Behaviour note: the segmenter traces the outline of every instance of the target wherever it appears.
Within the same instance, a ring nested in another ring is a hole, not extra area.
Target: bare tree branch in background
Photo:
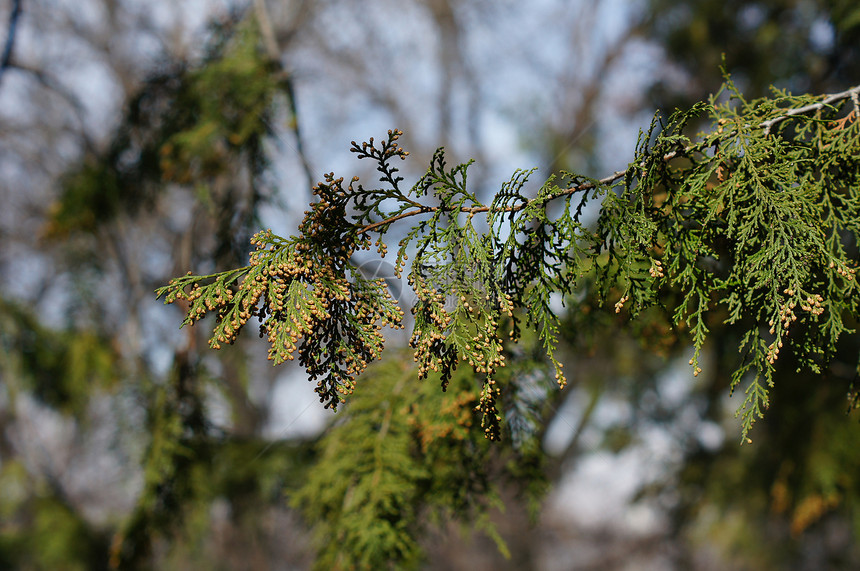
[[[86,111],[83,103],[77,95],[71,90],[67,88],[45,71],[22,63],[10,63],[8,67],[24,72],[30,76],[44,88],[58,96],[68,104],[72,110],[79,127],[76,134],[84,144],[84,148],[90,154],[98,152],[96,144],[87,130]]]
[[[285,91],[290,114],[289,125],[295,138],[296,152],[307,177],[309,186],[314,184],[314,175],[305,151],[301,131],[294,83],[291,71],[286,68],[283,58],[284,48],[279,45],[272,18],[265,0],[254,0],[254,11],[267,55],[273,64],[277,65],[280,72],[281,81]],[[301,17],[290,23],[294,26],[300,25]]]
[[[7,37],[2,54],[0,58],[0,83],[2,83],[3,75],[10,65],[13,51],[18,20],[22,11],[22,0],[13,0],[12,11],[11,9],[7,31]]]

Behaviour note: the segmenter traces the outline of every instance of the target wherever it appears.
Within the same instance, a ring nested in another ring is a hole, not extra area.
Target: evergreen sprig
[[[504,474],[505,468],[492,468],[502,447],[494,448],[484,439],[469,410],[480,399],[469,375],[457,373],[449,380],[452,391],[443,393],[431,385],[412,387],[417,371],[402,360],[387,360],[368,371],[376,386],[357,391],[345,413],[320,441],[320,456],[301,487],[290,495],[291,502],[314,527],[318,551],[315,569],[350,569],[419,568],[423,553],[421,541],[426,535],[429,523],[447,519],[465,524],[469,522],[495,540],[504,554],[507,548],[486,514],[500,502],[492,479]]]
[[[710,328],[721,321],[739,330],[741,357],[732,377],[731,388],[748,383],[741,413],[744,438],[767,407],[779,353],[788,344],[801,364],[819,372],[859,309],[855,276],[860,225],[860,130],[857,87],[825,98],[774,91],[770,97],[747,102],[728,77],[724,89],[710,99],[664,120],[658,115],[641,136],[629,168],[598,180],[567,172],[549,179],[532,197],[524,190],[531,171],[517,171],[488,205],[467,187],[468,163],[448,167],[443,149],[437,150],[426,173],[406,192],[392,159],[408,156],[398,144],[400,131],[390,131],[385,141],[351,145],[358,157],[376,161],[382,186],[369,190],[330,175],[314,189],[318,197],[303,221],[298,238],[282,239],[267,231],[256,236],[250,267],[212,276],[186,276],[157,291],[169,301],[188,300],[187,324],[217,309],[213,348],[232,340],[250,316],[258,315],[273,347],[269,355],[279,363],[297,350],[326,405],[334,407],[353,388],[355,376],[382,350],[381,324],[400,324],[400,312],[380,281],[364,280],[349,262],[354,250],[371,248],[372,233],[380,255],[386,255],[385,235],[395,222],[417,219],[399,243],[395,266],[398,277],[412,255],[407,278],[416,295],[411,342],[420,377],[438,371],[445,390],[458,363],[466,362],[483,382],[476,407],[488,438],[499,439],[503,420],[496,407],[502,388],[497,381],[506,338],[517,340],[523,325],[534,328],[563,388],[566,380],[556,356],[559,324],[550,300],[559,294],[576,308],[573,294],[592,281],[600,297],[634,316],[650,306],[668,304],[674,327],[688,330],[695,350],[690,363],[696,375]],[[707,116],[712,129],[691,139],[688,124]],[[587,203],[600,200],[599,216],[593,225],[582,220]]]

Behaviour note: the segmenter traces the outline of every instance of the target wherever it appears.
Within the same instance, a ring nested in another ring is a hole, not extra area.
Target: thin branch
[[[278,66],[280,72],[278,76],[286,94],[289,108],[291,115],[290,122],[296,143],[296,151],[309,182],[313,184],[313,177],[312,170],[305,152],[299,124],[296,96],[292,75],[285,67],[281,56],[283,51],[277,40],[272,21],[265,0],[254,0],[254,6],[255,14],[262,38],[269,60]]]
[[[267,53],[268,57],[274,62],[280,61],[281,51],[276,40],[272,23],[264,0],[255,0],[254,3],[255,14]]]
[[[79,123],[81,127],[80,135],[88,151],[96,153],[96,145],[86,133],[86,110],[82,101],[71,91],[67,89],[43,70],[18,63],[10,63],[9,66],[24,72],[28,73],[40,84],[45,88],[55,93],[68,103],[72,109],[75,117]]]
[[[381,226],[387,225],[401,219],[417,215],[435,212],[440,209],[437,207],[431,207],[423,206],[414,210],[404,212],[400,214],[383,220],[366,226],[360,229],[357,233],[361,234],[369,232]]]
[[[18,20],[22,11],[22,0],[13,0],[12,8],[9,19],[7,38],[0,60],[0,82],[2,82],[2,78],[5,72],[10,66],[13,50]]]
[[[590,181],[564,189],[556,194],[542,198],[547,201],[596,188],[601,185],[611,184],[625,175],[627,171],[617,171],[595,182]],[[437,212],[441,208],[437,206],[420,206],[420,207],[363,227],[358,232],[359,234],[366,233],[404,218],[424,214]],[[472,215],[491,211],[491,206],[477,206],[473,207],[460,207],[459,212]],[[534,203],[536,198],[517,206],[501,208],[495,212],[519,212]],[[676,151],[663,156],[664,160],[668,160],[677,156]]]
[[[783,115],[771,119],[763,122],[758,126],[764,129],[765,135],[769,135],[770,131],[774,125],[793,116],[815,111],[819,110],[834,103],[850,97],[855,103],[860,92],[860,84],[842,92],[825,97],[822,101],[786,111]]]

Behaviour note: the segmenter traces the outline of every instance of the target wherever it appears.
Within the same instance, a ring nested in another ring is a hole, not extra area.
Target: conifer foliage
[[[782,352],[791,350],[802,367],[821,372],[841,335],[850,332],[860,303],[855,277],[860,235],[860,86],[829,96],[793,95],[775,89],[769,98],[747,101],[727,76],[724,88],[711,99],[665,119],[658,115],[641,135],[630,166],[600,180],[567,172],[550,178],[534,193],[525,189],[532,171],[517,171],[488,204],[481,201],[467,186],[468,163],[448,167],[443,149],[437,150],[426,173],[407,191],[395,163],[409,155],[397,144],[401,133],[393,129],[384,140],[351,145],[358,158],[376,161],[381,186],[371,189],[328,173],[314,190],[316,198],[295,236],[285,239],[265,230],[255,235],[249,266],[212,275],[185,275],[157,291],[169,303],[188,300],[187,325],[214,311],[218,318],[210,344],[214,349],[231,342],[250,319],[257,316],[271,345],[270,356],[277,364],[297,353],[327,407],[336,408],[355,387],[356,377],[383,349],[382,325],[400,326],[403,309],[415,315],[411,343],[421,378],[438,371],[445,390],[457,365],[467,363],[482,382],[476,406],[486,437],[500,439],[505,422],[495,405],[504,389],[497,373],[505,366],[504,346],[520,337],[523,326],[534,330],[562,388],[566,379],[556,355],[559,322],[549,300],[560,293],[574,312],[581,295],[593,295],[633,318],[653,305],[665,309],[675,331],[688,333],[695,351],[689,364],[698,375],[700,354],[712,326],[723,323],[736,329],[741,340],[731,386],[744,389],[743,439],[768,406],[770,390],[778,384],[773,367]],[[406,273],[417,300],[412,308],[398,308],[381,280],[367,280],[351,263],[353,252],[374,247],[385,256],[387,232],[395,225],[411,224],[398,244],[395,268]],[[691,137],[689,123],[710,120],[710,130]],[[590,202],[600,208],[595,221]]]

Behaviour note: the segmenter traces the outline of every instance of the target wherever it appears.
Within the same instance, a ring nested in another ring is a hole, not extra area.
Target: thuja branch
[[[414,210],[403,212],[395,216],[370,224],[359,229],[359,234],[373,231],[381,227],[386,227],[392,223],[413,216],[437,212],[441,208],[437,206],[426,206],[413,202]],[[601,186],[610,185],[623,177],[627,171],[616,171],[610,175],[596,181],[597,182],[588,181],[560,191],[547,198],[550,200],[597,188]],[[472,215],[491,212],[492,207],[483,205],[471,207],[459,207],[459,212]],[[533,204],[534,198],[527,203],[512,207],[507,207],[497,210],[497,212],[510,213],[518,212]],[[664,157],[665,161],[675,157],[674,153]]]
[[[858,114],[858,94],[860,94],[860,86],[856,86],[842,92],[826,96],[820,101],[792,109],[788,109],[784,114],[775,117],[762,122],[759,126],[764,129],[765,135],[769,134],[774,125],[791,117],[803,114],[820,111],[846,99],[851,98],[854,106],[853,114]]]
[[[371,188],[329,174],[314,189],[316,198],[294,237],[281,238],[268,231],[257,234],[248,267],[209,276],[186,276],[157,291],[168,301],[189,300],[188,324],[213,311],[218,315],[211,346],[230,343],[250,318],[258,317],[276,363],[298,355],[326,405],[335,408],[354,389],[356,377],[382,351],[384,323],[400,326],[403,309],[415,315],[410,342],[421,377],[437,374],[444,391],[458,365],[467,363],[482,386],[476,408],[488,438],[500,438],[504,422],[495,405],[503,389],[498,373],[506,364],[508,343],[518,340],[524,326],[533,329],[560,386],[567,382],[556,354],[559,341],[558,318],[549,300],[560,293],[577,312],[577,299],[608,301],[622,317],[634,317],[655,304],[665,307],[676,330],[687,331],[694,349],[691,367],[699,374],[699,357],[713,325],[736,327],[742,342],[731,386],[747,385],[742,412],[744,437],[766,408],[780,350],[790,346],[801,364],[819,371],[847,329],[845,318],[860,311],[854,275],[858,260],[849,245],[860,239],[860,122],[845,117],[855,117],[858,87],[829,97],[795,96],[777,92],[774,98],[746,101],[728,79],[726,100],[714,98],[663,120],[659,115],[641,135],[630,166],[598,180],[564,172],[527,195],[524,191],[532,171],[518,171],[486,205],[467,186],[468,163],[448,167],[443,149],[437,151],[424,175],[407,192],[395,163],[409,155],[399,145],[400,131],[390,131],[382,141],[352,144],[353,153],[376,162],[380,186]],[[354,252],[374,247],[385,257],[389,230],[407,220],[417,220],[401,232],[394,267],[398,278],[405,269],[416,300],[410,308],[399,308],[381,280],[367,280],[352,264]],[[712,129],[690,139],[687,124],[708,117]],[[584,208],[593,201],[598,208],[596,222],[583,221]],[[485,216],[485,225],[472,224],[476,215]]]
[[[853,114],[858,114],[858,95],[860,95],[860,86],[856,86],[842,92],[826,96],[821,101],[793,109],[789,109],[782,114],[761,122],[757,125],[768,135],[773,127],[778,123],[795,116],[818,111],[851,97],[854,107]],[[625,177],[627,170],[615,172],[594,182],[590,181],[582,183],[560,191],[550,198],[556,198],[594,189],[600,186],[610,185]],[[370,232],[405,218],[434,212],[440,208],[436,206],[425,206],[420,203],[409,201],[416,209],[404,212],[385,220],[373,223],[361,228],[359,232]],[[488,205],[470,207],[461,207],[460,212],[471,214],[486,213],[491,209]],[[692,151],[694,146],[686,147],[682,152],[673,151],[664,155],[662,160],[667,161]],[[524,209],[526,205],[506,208],[504,212],[514,212]]]
[[[855,86],[842,92],[826,96],[820,101],[797,108],[788,110],[781,114],[759,123],[758,127],[764,130],[764,134],[768,135],[773,127],[778,123],[795,116],[822,110],[846,99],[851,99],[854,105],[853,114],[858,114],[860,86]],[[409,201],[416,209],[404,212],[392,217],[365,226],[360,229],[359,233],[370,232],[408,217],[422,215],[438,211],[439,206],[426,206],[414,201]],[[589,181],[561,190],[549,199],[556,198],[594,189],[600,186],[612,185],[627,174],[627,170],[615,172],[596,181]],[[459,211],[471,215],[489,212],[490,206],[483,205],[471,207],[461,207]],[[691,145],[680,151],[674,151],[664,154],[663,160],[668,161],[693,151],[695,146]],[[525,203],[514,207],[508,207],[502,211],[506,212],[516,212],[526,208]]]

